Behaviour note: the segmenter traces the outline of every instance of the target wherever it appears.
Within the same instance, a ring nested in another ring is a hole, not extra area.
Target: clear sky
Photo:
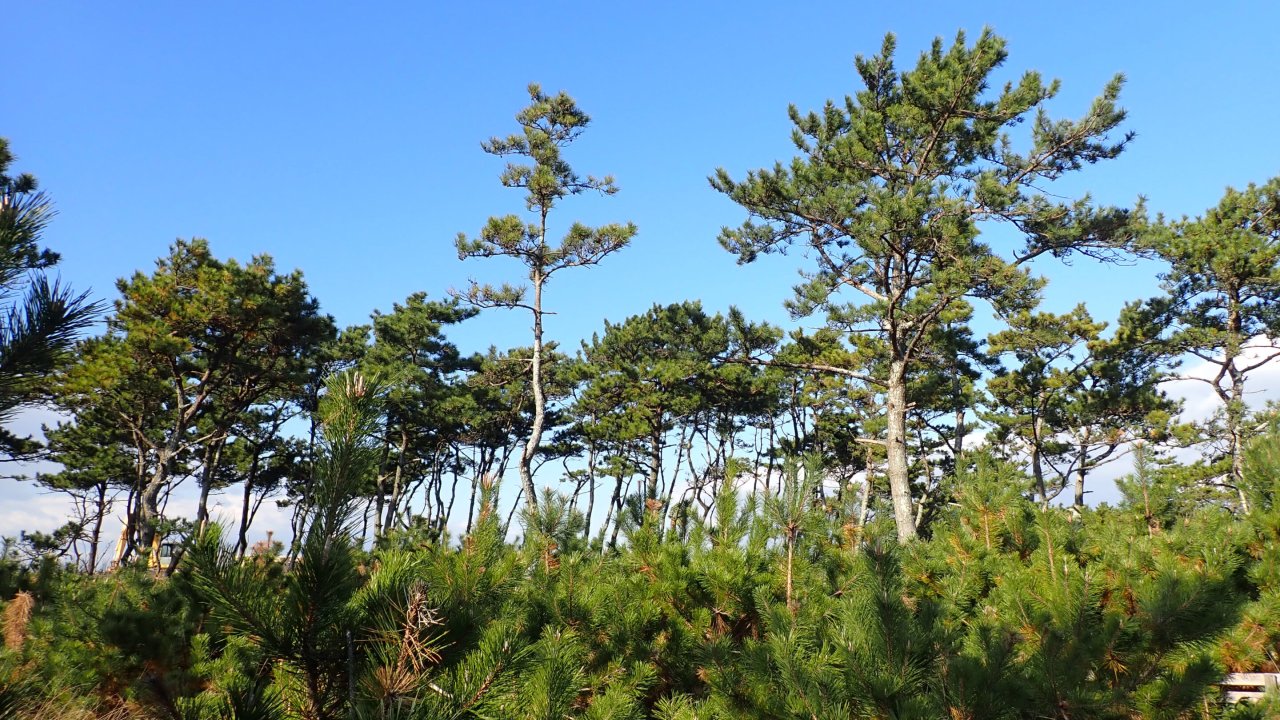
[[[415,3],[118,3],[61,1],[14,3],[5,10],[5,75],[0,87],[0,131],[19,158],[15,169],[35,173],[61,210],[45,241],[63,254],[63,280],[113,300],[115,279],[152,266],[175,238],[206,237],[219,257],[270,253],[284,271],[300,267],[325,310],[346,326],[421,289],[438,298],[472,278],[519,281],[518,267],[498,261],[457,261],[452,242],[458,231],[476,232],[488,216],[523,210],[521,195],[497,184],[502,161],[481,153],[481,139],[511,133],[529,81],[572,94],[595,121],[566,157],[581,173],[614,174],[622,191],[612,198],[572,197],[557,210],[552,223],[634,221],[640,230],[633,246],[594,269],[559,275],[548,290],[549,336],[572,347],[603,325],[662,303],[701,298],[712,311],[738,304],[753,318],[778,321],[801,259],[797,254],[741,269],[715,242],[719,227],[741,223],[744,212],[709,188],[706,177],[718,166],[736,174],[791,157],[787,104],[811,110],[859,89],[851,60],[877,51],[886,31],[898,34],[900,65],[909,66],[934,37],[991,26],[1010,43],[1002,81],[1031,68],[1064,83],[1051,113],[1076,117],[1116,71],[1129,78],[1122,100],[1138,137],[1121,159],[1086,169],[1072,185],[1107,203],[1128,204],[1144,194],[1155,211],[1196,214],[1217,201],[1226,186],[1266,180],[1280,171],[1275,45],[1280,6],[1262,2],[1068,3],[669,2]],[[1036,268],[1053,279],[1048,298],[1059,309],[1085,299],[1098,318],[1113,319],[1122,302],[1155,293],[1154,269],[1049,265]],[[527,343],[527,317],[491,312],[452,334],[465,351]]]

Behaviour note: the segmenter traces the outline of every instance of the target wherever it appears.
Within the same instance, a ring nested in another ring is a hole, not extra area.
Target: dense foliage
[[[361,550],[351,536],[352,481],[361,465],[376,462],[376,447],[358,439],[361,407],[329,410],[328,458],[297,562],[265,552],[242,561],[214,530],[196,543],[178,573],[164,580],[135,569],[92,578],[59,567],[8,575],[7,623],[1,696],[22,717],[56,711],[64,718],[124,713],[160,717],[438,718],[443,717],[694,717],[1098,718],[1227,716],[1215,684],[1228,669],[1279,671],[1280,634],[1275,631],[1279,518],[1273,493],[1259,494],[1245,519],[1213,504],[1150,503],[1173,471],[1149,468],[1130,482],[1121,505],[1087,510],[1045,509],[1017,491],[1029,478],[985,452],[959,470],[956,500],[933,522],[932,538],[899,547],[891,524],[880,520],[859,533],[852,523],[857,503],[824,496],[814,479],[817,464],[787,463],[782,488],[768,496],[721,492],[711,516],[664,519],[654,505],[628,516],[617,550],[581,539],[583,517],[552,492],[523,517],[524,541],[507,543],[488,487],[471,531],[446,543],[413,531],[394,533],[375,551]],[[1254,443],[1246,468],[1260,474],[1278,471],[1280,434]],[[341,391],[358,405],[374,392],[348,377]]]
[[[856,61],[862,90],[815,113],[791,112],[798,158],[736,181],[721,170],[710,181],[751,216],[720,241],[744,263],[800,245],[810,266],[788,307],[796,317],[823,313],[819,329],[789,331],[685,300],[610,323],[576,349],[543,337],[547,279],[624,251],[638,231],[632,223],[554,228],[560,203],[588,191],[615,194],[614,179],[578,176],[563,156],[591,121],[569,96],[532,87],[516,133],[484,143],[486,153],[513,157],[500,182],[523,191],[532,220],[502,215],[455,243],[460,257],[514,258],[529,275],[529,287],[477,285],[444,301],[420,292],[340,333],[298,273],[280,274],[269,257],[220,261],[205,240],[178,241],[149,273],[121,280],[105,334],[72,342],[98,308],[33,274],[57,260],[37,242],[52,207],[0,142],[0,290],[28,289],[0,326],[0,417],[40,402],[63,413],[41,441],[0,435],[9,458],[39,454],[58,468],[33,479],[70,499],[74,514],[62,528],[5,541],[0,558],[0,718],[805,718],[1158,718],[1275,716],[1278,699],[1232,706],[1218,685],[1228,672],[1280,672],[1280,434],[1273,409],[1249,406],[1245,382],[1280,355],[1280,179],[1228,194],[1202,217],[1171,220],[1053,192],[1054,180],[1120,154],[1129,140],[1117,77],[1078,121],[1051,120],[1043,108],[1059,88],[1033,72],[993,93],[989,76],[1007,60],[1003,40],[988,33],[933,45],[910,70],[897,70],[892,37],[877,56]],[[1162,266],[1162,296],[1131,303],[1111,327],[1082,305],[1061,315],[1043,310],[1032,262],[1071,257],[1103,263],[1140,257]],[[528,311],[533,345],[469,354],[448,338],[451,328],[493,308]],[[1217,414],[1187,419],[1165,388],[1187,356],[1206,362]],[[1118,460],[1132,463],[1115,504],[1086,505],[1089,482]],[[254,520],[270,501],[291,510],[290,532],[263,537]],[[234,526],[210,522],[209,498],[234,487],[241,501]],[[198,489],[194,517],[169,511],[169,498],[186,478]],[[1002,326],[985,338],[975,336],[974,315],[990,309]]]

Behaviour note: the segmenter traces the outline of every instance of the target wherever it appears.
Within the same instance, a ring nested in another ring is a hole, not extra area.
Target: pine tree
[[[713,415],[721,408],[732,411],[733,400],[750,392],[750,379],[716,362],[725,356],[729,341],[729,326],[721,315],[707,315],[696,301],[656,307],[617,324],[606,321],[604,333],[583,344],[585,385],[580,404],[607,409],[591,422],[604,428],[612,442],[634,446],[636,461],[646,469],[644,499],[669,501],[660,497],[660,487],[674,488],[674,471],[667,470],[665,462],[672,432],[681,427],[680,451],[675,464],[678,470],[691,425],[697,416]]]
[[[548,216],[563,198],[594,190],[610,196],[617,191],[612,177],[579,177],[561,155],[562,149],[574,141],[586,129],[590,119],[567,94],[546,95],[537,84],[529,85],[531,104],[515,116],[522,130],[506,138],[493,138],[481,145],[487,153],[499,156],[518,156],[530,159],[531,165],[510,163],[500,177],[504,186],[526,190],[526,207],[537,219],[527,224],[514,214],[491,218],[475,239],[460,233],[456,243],[460,260],[470,257],[511,257],[527,267],[532,297],[527,297],[527,289],[506,284],[498,287],[473,283],[463,297],[478,307],[524,308],[531,313],[533,345],[529,371],[534,413],[532,426],[520,456],[518,467],[526,503],[536,506],[537,496],[532,477],[532,464],[544,431],[547,404],[544,389],[544,289],[551,276],[566,268],[596,265],[606,256],[624,248],[636,233],[634,224],[614,224],[593,228],[575,222],[557,244],[549,240]]]
[[[913,69],[899,72],[894,63],[895,40],[887,36],[880,55],[855,61],[865,89],[841,103],[829,102],[821,112],[804,115],[792,107],[793,138],[800,155],[789,164],[752,172],[741,182],[720,169],[710,182],[745,208],[752,218],[739,228],[722,230],[721,244],[745,263],[796,244],[806,247],[817,264],[789,307],[799,316],[823,309],[842,322],[853,319],[885,341],[887,355],[884,373],[871,382],[886,399],[888,475],[899,539],[916,537],[907,443],[908,383],[927,342],[949,309],[969,297],[983,300],[1005,314],[1032,306],[1041,283],[1030,276],[1026,264],[1038,256],[1082,253],[1106,259],[1125,238],[1128,213],[1093,207],[1088,198],[1061,204],[1036,188],[1086,165],[1119,155],[1130,136],[1108,140],[1126,116],[1115,104],[1123,80],[1117,76],[1079,121],[1052,121],[1042,107],[1059,89],[1031,71],[993,96],[987,93],[989,77],[1006,60],[1005,42],[987,30],[970,46],[962,33],[948,49],[939,38]],[[1024,246],[1005,256],[980,239],[980,223],[1006,221],[1026,240]],[[1017,153],[1007,129],[1031,116],[1031,149]],[[863,299],[861,304],[844,302],[845,290]]]
[[[1012,369],[1002,368],[987,384],[993,410],[983,416],[992,424],[991,439],[1008,453],[1021,452],[1027,456],[1036,492],[1045,506],[1074,480],[1074,506],[1083,508],[1087,474],[1125,454],[1123,448],[1135,441],[1161,441],[1168,433],[1176,404],[1156,387],[1162,376],[1157,370],[1160,357],[1128,342],[1123,330],[1111,340],[1100,337],[1107,324],[1094,321],[1082,304],[1066,314],[1020,312],[1009,318],[1009,328],[990,336],[990,352],[1016,360]]]
[[[1245,424],[1247,410],[1243,393],[1249,375],[1280,357],[1280,347],[1275,339],[1280,335],[1280,177],[1260,186],[1251,184],[1243,191],[1228,189],[1220,203],[1200,217],[1155,225],[1144,240],[1145,247],[1171,266],[1161,279],[1166,296],[1149,300],[1139,312],[1159,332],[1165,351],[1175,358],[1187,353],[1210,366],[1212,375],[1193,378],[1207,384],[1222,404],[1226,438],[1226,455],[1229,460],[1228,484],[1236,488],[1243,510],[1249,510],[1244,488],[1244,446],[1250,431]]]
[[[386,314],[375,312],[372,321],[373,341],[359,364],[369,375],[386,379],[389,388],[385,404],[387,414],[382,466],[374,488],[374,538],[408,522],[407,501],[411,491],[422,485],[429,504],[437,505],[433,510],[423,510],[432,526],[442,530],[447,522],[441,487],[444,469],[457,465],[456,447],[467,423],[465,373],[478,369],[479,357],[466,357],[445,337],[444,328],[475,316],[476,309],[460,306],[456,299],[444,302],[428,301],[425,293],[415,293]]]
[[[109,336],[85,344],[79,363],[68,371],[59,389],[59,402],[72,411],[94,407],[115,418],[137,443],[140,464],[150,472],[140,486],[131,536],[140,548],[150,548],[159,528],[159,498],[186,463],[203,459],[210,479],[216,476],[214,461],[219,443],[225,443],[242,414],[258,403],[302,388],[312,353],[333,331],[331,319],[321,314],[299,272],[279,276],[270,257],[259,256],[246,265],[214,258],[206,241],[177,242],[151,275],[140,272],[117,283],[121,294],[109,323]],[[202,523],[206,510],[202,505],[196,524]],[[202,497],[212,488],[205,482]]]
[[[316,486],[308,512],[301,557],[287,573],[281,574],[270,559],[263,563],[242,561],[233,548],[223,545],[218,528],[202,537],[190,553],[191,582],[222,623],[254,644],[268,661],[281,664],[281,672],[273,681],[282,688],[286,704],[294,705],[305,720],[326,720],[344,717],[353,683],[353,599],[363,582],[359,572],[351,522],[359,492],[377,470],[382,389],[354,372],[332,378],[320,407],[323,445]]]
[[[5,139],[0,137],[0,300],[8,305],[0,316],[0,422],[11,420],[15,412],[38,401],[47,390],[46,378],[67,360],[78,333],[89,326],[101,309],[100,304],[89,301],[87,293],[77,294],[56,280],[51,282],[44,272],[57,264],[60,255],[40,246],[42,234],[55,213],[51,199],[38,189],[36,178],[29,174],[9,175],[14,158]],[[17,437],[0,428],[0,451],[10,456],[29,454],[35,447],[30,440]],[[23,292],[20,300],[9,302],[13,294]]]

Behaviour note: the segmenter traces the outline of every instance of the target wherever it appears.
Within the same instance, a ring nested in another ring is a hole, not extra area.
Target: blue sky
[[[801,259],[797,254],[741,269],[715,242],[718,228],[743,221],[742,211],[710,188],[705,178],[719,166],[736,174],[791,157],[787,104],[809,109],[858,90],[852,57],[876,52],[886,31],[898,34],[900,65],[909,65],[934,37],[991,26],[1010,43],[1001,81],[1032,68],[1064,83],[1051,113],[1076,117],[1116,71],[1129,78],[1122,100],[1138,137],[1122,158],[1083,171],[1065,190],[1091,192],[1102,202],[1127,204],[1144,194],[1155,211],[1195,214],[1216,202],[1225,186],[1265,180],[1280,170],[1274,34],[1280,10],[1268,3],[879,3],[656,2],[602,3],[113,3],[69,2],[15,4],[5,12],[7,70],[0,95],[0,133],[19,157],[17,169],[35,173],[61,210],[45,241],[63,254],[62,278],[111,300],[116,278],[149,268],[175,238],[206,237],[220,257],[270,253],[283,271],[300,267],[323,307],[345,326],[422,289],[437,298],[468,279],[520,280],[518,267],[497,261],[457,261],[454,235],[478,230],[488,216],[522,211],[521,195],[497,184],[502,162],[480,152],[481,139],[511,132],[529,81],[570,92],[595,121],[566,157],[583,173],[615,175],[622,192],[612,198],[578,197],[561,204],[552,223],[634,221],[640,231],[632,246],[595,269],[564,272],[548,289],[548,335],[572,347],[603,325],[662,303],[701,298],[714,311],[738,304],[753,318],[778,321]],[[1154,293],[1153,267],[1119,268],[1038,266],[1052,280],[1047,297],[1056,309],[1085,300],[1099,318],[1112,319],[1123,301]],[[467,351],[527,342],[526,316],[490,312],[452,334]]]

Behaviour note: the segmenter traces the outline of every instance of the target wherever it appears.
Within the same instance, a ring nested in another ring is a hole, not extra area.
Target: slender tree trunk
[[[466,527],[466,533],[470,533],[473,525],[474,517],[475,503],[480,477],[474,474],[471,480],[471,489],[468,507],[468,513]]]
[[[290,531],[291,535],[288,556],[289,564],[292,565],[300,555],[303,541],[302,532],[305,525],[305,518],[307,510],[307,500],[304,496],[295,506],[290,521]]]
[[[243,558],[247,550],[247,535],[249,527],[249,513],[252,502],[252,481],[249,477],[245,479],[243,492],[241,514],[237,536],[236,552],[237,556]]]
[[[441,519],[441,530],[447,529],[457,497],[457,486],[459,482],[459,474],[455,471],[453,474],[453,480],[451,486],[450,495],[447,507],[444,510]]]
[[[587,470],[588,494],[588,502],[584,525],[583,538],[585,540],[589,539],[592,519],[592,515],[594,510],[596,491],[596,448],[593,442],[588,447]]]
[[[669,481],[663,481],[663,499],[659,514],[660,521],[659,530],[659,536],[661,537],[668,521],[668,515],[674,508],[674,489],[677,482],[682,462],[687,462],[689,469],[689,474],[692,482],[695,477],[690,436],[693,432],[691,427],[687,426],[682,428],[677,441],[677,451],[671,471]],[[689,449],[686,453],[686,445]]]
[[[795,539],[793,533],[789,531],[787,542],[786,571],[786,605],[789,611],[794,615],[797,609],[794,599],[793,590],[793,563]]]
[[[203,465],[201,472],[199,505],[197,511],[196,525],[199,533],[203,533],[208,523],[209,516],[208,509],[208,500],[211,492],[212,486],[215,481],[222,451],[225,443],[225,438],[218,438],[210,441],[206,449]]]
[[[901,543],[915,539],[916,533],[912,503],[906,442],[907,438],[906,361],[901,358],[894,358],[890,364],[887,393],[887,469],[898,539]]]
[[[658,496],[662,465],[662,438],[660,433],[656,432],[650,436],[650,471],[646,488],[646,500],[655,500]]]
[[[932,468],[930,464],[927,451],[922,450],[920,460],[922,466],[924,481],[924,487],[921,498],[916,501],[915,506],[914,527],[918,533],[922,524],[926,507],[936,488],[933,481]],[[918,434],[918,440],[920,447],[924,447],[923,429],[919,429]]]
[[[97,507],[97,512],[90,538],[90,550],[88,566],[88,574],[92,575],[96,572],[101,538],[101,532],[105,514],[108,510],[106,497],[107,491],[107,485],[105,481],[98,486]]]
[[[151,548],[156,540],[158,530],[157,526],[160,515],[159,502],[161,493],[169,481],[172,461],[176,453],[175,443],[171,442],[160,451],[155,470],[140,493],[138,508],[139,512],[138,541],[137,546],[143,548]]]
[[[1087,461],[1087,454],[1089,437],[1087,433],[1079,448],[1078,463],[1076,474],[1073,506],[1078,509],[1083,509],[1084,505],[1085,485],[1086,474],[1088,470]]]
[[[1085,485],[1086,471],[1084,468],[1079,468],[1077,472],[1074,491],[1073,507],[1077,510],[1082,510],[1084,506]]]
[[[953,441],[953,457],[958,461],[963,452],[963,443],[966,432],[965,413],[964,409],[958,409],[955,414],[955,429]]]
[[[609,525],[611,518],[613,522],[612,533],[609,542],[607,546],[602,545],[602,550],[607,547],[615,547],[621,519],[621,508],[622,502],[621,498],[623,485],[623,477],[620,471],[616,479],[614,491],[612,495],[609,511],[605,520],[605,525],[601,527],[602,538],[605,531],[609,529]]]
[[[770,483],[776,469],[776,454],[774,451],[776,447],[776,428],[772,423],[770,426],[768,444],[769,448],[768,453],[768,463],[764,483],[763,494],[767,497],[770,492]],[[753,483],[752,492],[753,496],[757,491],[757,483]],[[799,441],[799,435],[795,435],[793,439]],[[793,412],[793,427],[796,427],[796,425]]]
[[[207,526],[209,517],[208,510],[208,503],[211,490],[211,482],[212,478],[207,477],[207,473],[202,470],[196,522],[197,533],[202,535]]]
[[[1031,430],[1033,435],[1031,445],[1032,472],[1036,489],[1040,496],[1042,509],[1047,509],[1049,500],[1044,476],[1042,450],[1044,425],[1042,411],[1047,403],[1047,391],[1042,389],[1038,391],[1036,416],[1033,421]]]
[[[434,515],[433,524],[442,530],[447,523],[445,504],[443,498],[443,473],[438,458],[433,464],[431,475],[431,482],[426,491],[429,497],[434,494]]]
[[[542,293],[545,278],[540,268],[535,268],[532,279],[534,296],[533,305],[533,353],[531,371],[531,385],[534,402],[534,416],[529,437],[522,450],[519,465],[519,474],[527,505],[535,508],[537,504],[536,490],[532,475],[532,462],[540,443],[545,421],[545,412],[546,404],[543,389],[542,366],[543,342]],[[543,222],[544,233],[543,240],[545,245],[545,212]]]
[[[1233,297],[1228,310],[1227,329],[1230,334],[1224,358],[1225,368],[1231,383],[1229,396],[1226,409],[1226,416],[1231,462],[1231,473],[1232,483],[1236,488],[1243,512],[1247,514],[1249,510],[1248,498],[1244,488],[1244,435],[1243,426],[1245,407],[1243,398],[1244,390],[1244,377],[1239,371],[1236,362],[1244,342],[1240,304],[1238,299]]]
[[[385,471],[389,460],[390,446],[389,439],[383,437],[381,459],[379,464],[373,490],[374,518],[374,533],[375,541],[382,535],[382,521],[384,509],[384,488],[387,477]],[[368,511],[366,508],[366,525]]]
[[[859,546],[865,533],[865,528],[869,512],[869,504],[874,482],[874,452],[869,446],[866,451],[866,469],[864,482],[861,495],[857,521],[857,540]]]
[[[1249,505],[1244,486],[1244,452],[1245,440],[1243,427],[1244,423],[1243,377],[1237,372],[1234,364],[1228,369],[1231,381],[1231,392],[1226,415],[1228,426],[1232,484],[1236,487],[1243,512],[1249,513]]]
[[[390,500],[387,506],[385,520],[380,524],[378,537],[392,528],[396,517],[401,499],[404,460],[407,449],[409,437],[407,430],[402,426],[400,430],[400,440],[398,448],[398,453],[393,474],[393,480]]]
[[[241,515],[238,532],[236,551],[239,557],[244,557],[248,547],[247,536],[251,520],[250,509],[252,502],[252,493],[260,461],[260,448],[255,445],[254,452],[249,471],[245,478],[242,502]]]
[[[1031,457],[1032,473],[1036,491],[1040,498],[1040,504],[1043,509],[1048,507],[1048,499],[1047,488],[1045,484],[1040,447],[1038,441],[1033,441],[1031,448]]]

